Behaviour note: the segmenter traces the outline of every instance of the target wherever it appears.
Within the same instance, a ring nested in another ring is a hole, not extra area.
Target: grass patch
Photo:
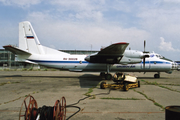
[[[176,86],[180,86],[179,84],[160,84],[155,81],[156,82],[152,82],[144,81],[146,84],[151,85],[155,85],[160,87],[163,88],[167,89],[171,91],[179,92],[180,94],[180,91],[173,89],[162,85],[167,85]]]
[[[22,68],[22,71],[27,71],[27,69],[26,68]]]
[[[7,81],[9,82],[0,83],[0,86],[2,86],[6,84],[12,84],[21,83],[19,82],[13,82]]]
[[[145,99],[132,98],[117,98],[111,97],[107,97],[105,98],[99,98],[102,99],[115,100],[143,100]]]
[[[155,82],[157,81],[151,82],[145,81],[145,84],[152,85],[159,85],[159,83]]]
[[[48,69],[43,69],[43,71],[48,71]]]
[[[2,70],[6,71],[10,71],[10,69],[8,68],[6,68]]]
[[[34,69],[32,67],[28,69],[28,71],[32,71]]]
[[[166,85],[176,86],[180,86],[180,84],[163,84]]]
[[[84,95],[88,96],[89,97],[90,97],[92,92],[93,92],[94,86],[93,88],[89,88],[88,93],[87,91]]]
[[[144,84],[153,85],[159,85],[157,86],[162,85],[167,85],[176,86],[180,86],[180,84],[165,84],[157,83],[156,81],[152,82],[147,81],[143,80],[140,80],[146,83]]]
[[[142,95],[147,99],[153,102],[154,104],[155,105],[163,109],[164,111],[165,109],[165,108],[154,100],[150,98],[145,94],[143,92],[137,91],[134,89],[134,91]]]
[[[2,86],[8,83],[0,83],[0,86]]]
[[[95,99],[96,97],[96,95],[91,95],[89,99]]]
[[[12,100],[2,103],[0,103],[0,105],[5,104],[7,104],[13,102],[22,98],[30,96],[30,94],[27,95],[23,96],[22,96],[18,98]],[[36,92],[37,91],[33,91],[32,95],[33,94],[40,93],[38,91]]]
[[[19,97],[19,98],[14,99],[7,102],[4,102],[4,104],[6,104],[12,102],[13,102],[22,98],[23,97]],[[1,104],[0,103],[0,105],[1,105]]]
[[[167,89],[171,91],[179,92],[180,94],[180,91],[174,89],[161,85],[159,85],[159,87]]]
[[[51,71],[57,71],[57,69],[51,69]]]
[[[161,110],[165,110],[165,108],[163,106],[156,102],[154,102],[154,106],[155,105],[159,107],[163,109]]]

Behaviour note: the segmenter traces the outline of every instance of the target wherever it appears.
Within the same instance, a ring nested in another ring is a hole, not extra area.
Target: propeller
[[[149,53],[149,51],[145,51],[146,44],[146,40],[144,40],[144,49],[143,53]]]
[[[146,41],[146,40],[144,40],[144,51],[145,53]]]
[[[144,40],[144,49],[143,54],[144,52],[143,59],[143,67],[145,70],[145,58],[148,58],[150,56],[145,53],[150,53],[147,51],[145,51],[146,44],[146,40]]]

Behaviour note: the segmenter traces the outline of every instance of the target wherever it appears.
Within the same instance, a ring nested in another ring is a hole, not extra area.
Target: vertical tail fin
[[[44,52],[43,48],[38,39],[30,22],[26,21],[19,23],[19,48],[28,52],[36,54],[44,54]]]

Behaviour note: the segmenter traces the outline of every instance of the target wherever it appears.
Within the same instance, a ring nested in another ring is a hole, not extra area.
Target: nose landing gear
[[[158,74],[154,74],[154,78],[160,78],[160,73],[158,71]]]

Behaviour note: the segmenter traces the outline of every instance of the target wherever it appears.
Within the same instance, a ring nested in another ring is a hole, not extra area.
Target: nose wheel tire
[[[155,78],[160,78],[160,75],[159,74],[155,74],[154,77]]]

